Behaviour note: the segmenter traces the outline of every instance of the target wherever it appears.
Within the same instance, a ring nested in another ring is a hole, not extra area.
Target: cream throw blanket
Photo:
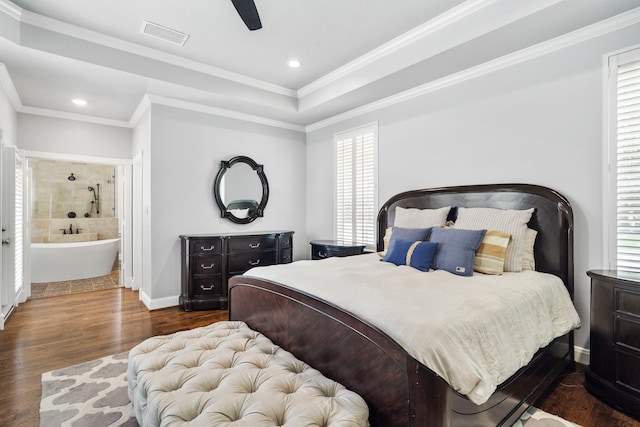
[[[271,280],[316,296],[332,303],[366,320],[388,334],[412,356],[442,377],[456,390],[478,405],[486,402],[498,385],[528,363],[538,349],[545,346],[555,338],[580,326],[580,320],[567,291],[560,279],[553,275],[531,271],[508,273],[498,276],[475,273],[472,277],[460,277],[444,271],[422,272],[411,267],[382,262],[376,253],[342,258],[335,257],[319,261],[299,261],[289,264],[254,268],[244,274]]]

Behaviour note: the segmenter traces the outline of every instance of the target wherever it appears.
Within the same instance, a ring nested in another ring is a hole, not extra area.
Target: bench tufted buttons
[[[152,426],[190,422],[195,425],[228,426],[233,424],[251,426],[289,426],[368,427],[368,409],[361,397],[342,386],[274,344],[265,336],[249,329],[243,322],[219,322],[210,326],[168,336],[150,338],[129,351],[129,367],[128,371],[129,391],[139,424]]]

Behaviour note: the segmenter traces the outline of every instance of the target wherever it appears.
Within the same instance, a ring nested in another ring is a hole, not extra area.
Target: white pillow
[[[535,270],[535,265],[534,248],[535,240],[537,235],[537,231],[532,229],[528,228],[526,234],[525,243],[523,253],[522,266],[522,270]]]
[[[444,226],[450,209],[450,206],[434,209],[404,208],[397,206],[395,210],[395,218],[393,226],[401,228],[427,228],[435,226]]]
[[[454,227],[459,229],[486,230],[493,230],[511,234],[512,239],[507,248],[505,260],[504,271],[511,272],[518,272],[522,271],[522,262],[527,230],[527,225],[535,209],[531,208],[526,210],[507,210],[491,208],[464,208],[460,207],[458,212]]]

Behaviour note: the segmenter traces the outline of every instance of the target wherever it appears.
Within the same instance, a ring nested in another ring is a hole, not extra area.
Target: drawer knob
[[[252,250],[253,249],[259,248],[260,244],[261,243],[256,243],[254,244],[250,243],[249,246]]]
[[[203,265],[205,264],[201,264],[201,268],[204,269],[213,269],[215,265],[214,263],[213,263],[208,266]]]
[[[252,261],[250,259],[249,264],[252,266],[257,266],[260,262],[260,260]]]
[[[200,288],[204,291],[210,291],[214,289],[214,285],[208,286],[200,285]]]
[[[211,251],[215,249],[215,245],[212,245],[208,248],[203,247],[205,246],[201,246],[201,250],[204,251]]]

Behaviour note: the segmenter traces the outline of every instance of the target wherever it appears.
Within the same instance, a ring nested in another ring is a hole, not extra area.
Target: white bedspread
[[[444,271],[422,272],[413,268],[382,262],[376,253],[342,258],[335,257],[319,261],[299,261],[289,264],[255,268],[248,271],[245,275],[268,279],[317,296],[349,311],[366,320],[388,334],[416,359],[444,378],[453,388],[477,404],[485,403],[498,385],[528,363],[536,351],[557,337],[579,326],[580,320],[567,291],[560,279],[553,275],[531,271],[493,276],[476,273],[471,277],[460,277]]]

